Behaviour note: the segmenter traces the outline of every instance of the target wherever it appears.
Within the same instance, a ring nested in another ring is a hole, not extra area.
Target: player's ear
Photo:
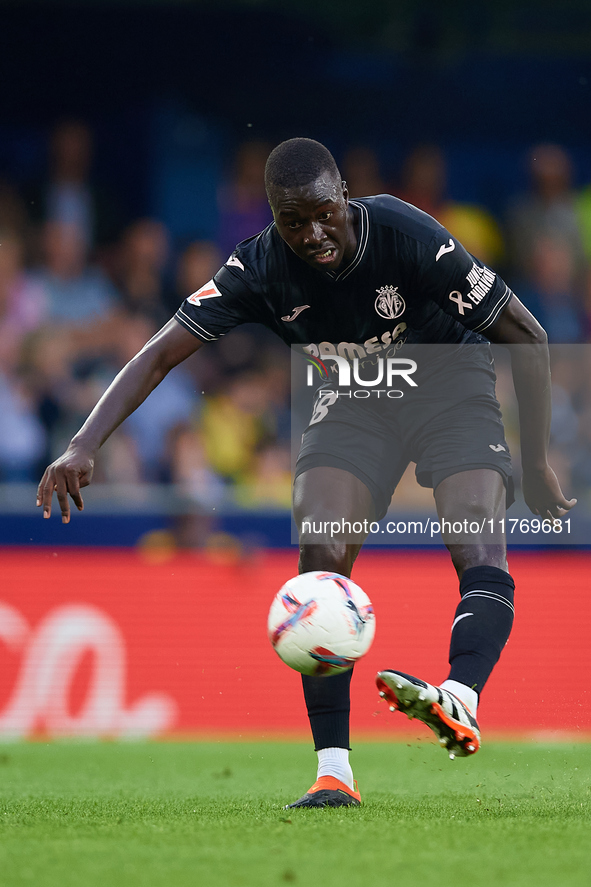
[[[342,183],[342,191],[346,206],[347,205],[348,205],[349,198],[349,194],[347,184],[345,180],[342,180],[341,185]]]

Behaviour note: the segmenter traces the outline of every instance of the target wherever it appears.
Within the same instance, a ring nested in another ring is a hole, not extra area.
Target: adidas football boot
[[[457,756],[467,756],[476,753],[480,746],[480,732],[477,722],[464,703],[449,691],[429,684],[415,677],[393,670],[385,670],[378,673],[376,683],[381,696],[389,703],[391,711],[398,710],[406,714],[410,719],[417,718],[430,727],[438,738],[441,745],[446,748],[452,760]]]
[[[322,776],[313,784],[306,794],[292,804],[286,805],[284,809],[304,807],[316,808],[325,807],[360,806],[361,802],[360,794],[357,789],[357,785],[355,781],[355,790],[351,789],[344,783],[332,776]]]

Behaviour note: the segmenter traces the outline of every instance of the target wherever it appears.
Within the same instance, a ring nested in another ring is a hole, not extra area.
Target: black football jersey
[[[337,353],[348,359],[389,352],[393,343],[464,343],[480,341],[513,295],[501,278],[471,255],[434,218],[389,194],[350,201],[356,217],[358,244],[353,258],[334,272],[313,268],[295,255],[280,237],[274,223],[256,236],[241,243],[211,281],[183,302],[175,316],[178,322],[203,342],[216,340],[241,323],[258,322],[277,333],[287,344],[304,346],[309,353],[322,356]]]

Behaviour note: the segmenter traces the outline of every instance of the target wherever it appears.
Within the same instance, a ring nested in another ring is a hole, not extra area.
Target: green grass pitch
[[[282,805],[300,796],[314,780],[315,754],[303,743],[41,743],[0,745],[0,886],[5,887],[120,887],[263,887],[288,884],[333,887],[414,887],[418,885],[471,885],[587,887],[591,884],[591,744],[487,744],[475,758],[449,761],[442,750],[425,738],[408,744],[357,744],[351,756],[365,804],[357,809],[283,811]]]

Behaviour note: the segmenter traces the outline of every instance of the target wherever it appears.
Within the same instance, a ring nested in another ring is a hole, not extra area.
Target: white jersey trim
[[[183,311],[182,307],[180,307],[175,315],[182,324],[183,325],[187,326],[190,331],[195,333],[198,337],[204,339],[204,341],[214,341],[219,338],[208,331],[195,322],[192,318]]]
[[[508,302],[513,294],[507,285],[505,292],[501,298],[496,304],[485,320],[479,325],[473,329],[473,332],[481,332],[493,324],[502,310]]]

